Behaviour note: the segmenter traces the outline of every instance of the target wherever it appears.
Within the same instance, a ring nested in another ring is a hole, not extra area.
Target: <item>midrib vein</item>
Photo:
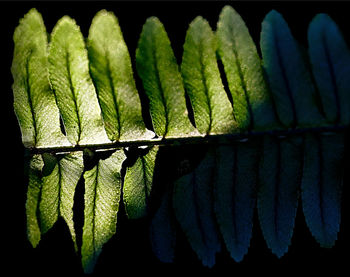
[[[232,217],[233,225],[233,239],[236,247],[239,244],[237,232],[237,224],[236,207],[236,203],[237,193],[236,189],[237,183],[237,176],[238,178],[237,171],[238,167],[237,163],[238,161],[237,156],[237,146],[231,149],[234,151],[234,158],[233,169],[232,167],[233,172],[232,183],[233,181],[232,188],[232,195],[231,193],[232,199],[232,213],[233,219]]]
[[[156,84],[160,92],[161,100],[164,107],[165,122],[165,126],[163,137],[167,137],[166,136],[168,132],[169,119],[169,115],[167,103],[165,97],[161,79],[159,73],[159,68],[157,60],[157,56],[156,54],[157,52],[156,45],[152,45],[151,47],[153,64],[156,80]]]
[[[36,147],[37,141],[37,127],[36,120],[34,115],[34,113],[35,115],[33,106],[31,89],[30,82],[30,74],[29,65],[32,54],[32,50],[30,50],[30,51],[27,58],[25,62],[25,70],[26,74],[25,83],[27,93],[28,101],[32,118],[33,125],[34,129],[34,144]]]
[[[290,86],[289,81],[289,80],[286,74],[286,70],[284,65],[280,47],[279,44],[279,39],[277,39],[276,31],[273,31],[273,42],[275,46],[278,64],[279,68],[280,66],[283,82],[287,91],[287,95],[291,105],[293,118],[293,122],[291,127],[294,128],[298,125],[298,120],[296,112],[296,108],[293,97],[293,93]]]
[[[60,217],[61,213],[60,211],[61,209],[62,187],[62,177],[61,166],[60,161],[57,162],[58,170],[58,198],[57,213]]]
[[[121,124],[119,107],[116,93],[113,81],[112,72],[109,59],[109,53],[107,50],[105,54],[106,60],[106,65],[107,75],[109,82],[110,87],[112,92],[112,96],[116,114],[116,117],[118,125],[117,132],[118,132],[117,136],[119,137],[115,138],[119,140],[121,133]]]
[[[148,184],[147,180],[146,167],[146,162],[144,158],[145,157],[140,157],[142,165],[143,178],[143,182],[145,198],[146,209],[148,209],[148,199],[149,193],[147,184]]]
[[[324,177],[323,168],[324,162],[323,147],[322,140],[319,136],[315,136],[317,143],[318,153],[318,157],[319,175],[320,173],[319,180],[318,185],[319,185],[318,189],[319,189],[318,193],[319,199],[319,204],[318,202],[319,207],[321,224],[322,224],[322,231],[325,232],[325,228],[326,224],[324,216],[323,194],[324,184]]]
[[[273,211],[274,217],[273,215],[274,221],[273,227],[274,229],[274,233],[276,237],[276,241],[279,243],[280,241],[278,229],[279,215],[280,195],[280,191],[279,189],[282,184],[281,183],[281,161],[282,159],[281,154],[282,156],[281,149],[281,143],[279,138],[277,138],[276,143],[277,151],[276,166],[276,170],[274,187],[273,192],[274,190]]]
[[[93,254],[93,260],[97,259],[96,258],[96,247],[95,240],[96,217],[96,205],[97,193],[97,189],[99,182],[99,161],[96,166],[96,170],[94,183],[93,196],[93,200],[92,205],[93,203],[92,210],[93,215],[92,226],[92,241],[93,251],[92,256]]]
[[[339,94],[336,82],[336,77],[334,67],[330,54],[329,48],[324,33],[322,33],[322,41],[324,48],[324,52],[329,70],[329,73],[331,78],[331,82],[333,90],[332,91],[335,98],[337,111],[336,112],[336,116],[335,123],[339,123],[340,117],[341,116],[340,113],[341,113],[340,109],[340,105]]]
[[[212,110],[209,92],[207,84],[207,80],[205,72],[205,66],[203,60],[203,47],[202,42],[201,40],[198,46],[199,50],[199,55],[200,71],[202,83],[204,88],[204,92],[206,97],[206,102],[208,107],[209,119],[209,125],[207,131],[206,130],[207,135],[211,132],[212,126],[212,120],[213,122],[212,115]]]
[[[66,53],[65,57],[67,74],[67,78],[68,80],[71,93],[72,93],[74,106],[74,110],[76,114],[77,121],[78,127],[78,134],[77,143],[79,144],[81,137],[82,128],[81,123],[79,112],[76,95],[75,89],[73,85],[71,77],[70,62],[70,54],[68,49],[66,49]]]
[[[244,92],[244,96],[247,104],[247,108],[249,115],[249,123],[247,127],[250,129],[254,128],[254,119],[251,105],[246,84],[244,75],[242,71],[241,65],[239,61],[239,55],[237,51],[237,44],[234,37],[235,37],[235,33],[233,28],[231,24],[229,24],[229,31],[231,35],[229,37],[232,44],[232,48],[231,48],[233,53],[238,75],[240,80],[241,86]]]

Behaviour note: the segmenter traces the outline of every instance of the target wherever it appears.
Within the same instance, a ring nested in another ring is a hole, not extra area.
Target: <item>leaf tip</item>
[[[265,17],[263,21],[264,22],[268,21],[274,23],[272,24],[276,24],[276,25],[281,22],[285,22],[285,21],[281,13],[280,13],[276,10],[272,9]]]

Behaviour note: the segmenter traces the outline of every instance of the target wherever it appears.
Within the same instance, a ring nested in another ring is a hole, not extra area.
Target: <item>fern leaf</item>
[[[42,169],[44,165],[41,155],[35,155],[30,158],[28,172],[29,181],[27,193],[26,208],[27,229],[27,233],[28,239],[34,248],[38,245],[41,237],[41,233],[39,224],[37,216],[39,208],[40,198],[42,187],[42,178],[41,180],[42,173]]]
[[[264,63],[264,67],[267,73],[270,86],[276,106],[278,116],[283,125],[287,127],[304,127],[319,126],[323,124],[324,120],[317,104],[317,97],[316,92],[311,80],[311,76],[304,62],[303,58],[286,22],[280,14],[273,10],[267,14],[262,24],[262,28],[260,44]]]
[[[110,140],[114,141],[119,140],[134,140],[152,138],[155,134],[146,130],[141,113],[141,104],[133,76],[132,68],[129,53],[119,26],[118,20],[113,13],[101,10],[94,18],[90,27],[88,42],[88,51],[90,70],[97,92],[104,120],[106,131]]]
[[[276,120],[268,89],[264,78],[260,59],[255,45],[244,22],[238,13],[231,6],[225,6],[221,12],[217,27],[218,51],[220,57],[223,63],[229,87],[233,100],[233,107],[236,119],[240,128],[244,130],[251,128],[257,130],[264,130],[276,127]]]
[[[73,152],[69,154],[66,154],[59,158],[49,154],[43,154],[44,165],[43,172],[41,197],[40,206],[40,214],[41,230],[44,235],[56,222],[59,216],[62,216],[69,228],[76,252],[78,251],[73,220],[73,206],[75,189],[83,171],[83,157],[82,152]]]
[[[344,138],[342,134],[323,134],[319,135],[307,134],[305,138],[304,167],[301,189],[302,204],[306,222],[312,234],[322,247],[332,247],[336,241],[340,226],[341,210],[342,175],[342,164],[344,152]]]
[[[196,130],[192,125],[189,119],[186,105],[184,88],[180,72],[166,32],[161,22],[157,18],[153,17],[147,20],[143,27],[138,44],[136,55],[136,65],[137,71],[142,80],[145,91],[150,101],[149,107],[154,129],[156,134],[161,137],[175,137],[192,136],[198,134]]]
[[[214,199],[216,216],[226,247],[235,261],[240,262],[248,251],[249,246],[252,233],[253,219],[253,213],[255,208],[257,183],[258,178],[259,144],[254,140],[250,142],[240,142],[235,145],[229,146],[220,146],[216,148],[216,153],[217,159],[216,161],[217,167],[214,190]]]
[[[13,85],[14,105],[14,109],[20,125],[22,136],[22,140],[25,147],[34,147],[57,146],[69,145],[69,143],[60,130],[59,115],[59,111],[55,101],[54,95],[50,87],[48,76],[48,69],[47,50],[48,44],[46,31],[42,17],[35,9],[31,9],[20,22],[19,26],[15,30],[13,38],[14,42],[14,49],[13,60],[11,70],[14,81]]]
[[[124,178],[123,193],[123,198],[125,205],[125,207],[128,218],[132,219],[141,218],[147,214],[148,204],[149,199],[152,188],[154,168],[155,167],[156,157],[160,146],[154,146],[144,155],[138,158],[133,166],[128,167]]]
[[[184,46],[184,51],[182,60],[181,69],[185,87],[190,99],[194,112],[195,124],[200,133],[205,134],[210,134],[231,133],[237,129],[237,125],[234,119],[233,110],[222,84],[216,58],[216,42],[215,37],[207,21],[201,17],[197,17],[190,25],[188,29]]]
[[[176,231],[174,224],[174,219],[172,215],[172,195],[170,191],[166,191],[162,198],[160,206],[153,217],[151,222],[150,229],[150,237],[152,245],[152,250],[156,257],[161,261],[165,263],[172,263],[175,255]]]
[[[302,162],[301,143],[301,137],[296,137],[284,138],[284,139],[265,136],[263,143],[264,144],[259,173],[260,184],[257,201],[258,213],[261,228],[268,247],[279,257],[283,256],[286,253],[291,242],[298,202],[298,194],[301,178],[302,170],[301,166]]]
[[[99,160],[98,164],[90,170],[84,173],[85,185],[85,200],[84,221],[82,243],[81,253],[82,257],[82,264],[85,272],[91,274],[104,245],[116,232],[117,214],[119,207],[119,203],[121,191],[121,169],[125,156],[122,150],[117,150],[108,158]]]
[[[68,138],[72,144],[90,144],[105,143],[109,141],[105,131],[97,98],[94,86],[89,74],[88,59],[87,52],[85,48],[84,38],[74,20],[66,16],[58,21],[52,32],[48,57],[49,63],[50,80],[56,96],[58,106],[60,110],[67,134]]]
[[[213,199],[213,188],[215,164],[215,157],[212,149],[207,152],[205,157],[194,171],[176,180],[174,189],[173,200],[173,204],[176,218],[185,234],[192,248],[205,266],[212,267],[215,263],[215,255],[221,248],[215,219]]]
[[[342,35],[338,27],[332,19],[327,14],[318,14],[312,21],[309,26],[308,32],[309,54],[313,72],[317,87],[320,93],[323,109],[329,122],[333,123],[350,124],[350,97],[349,93],[350,87],[350,82],[349,78],[350,70],[350,52]]]

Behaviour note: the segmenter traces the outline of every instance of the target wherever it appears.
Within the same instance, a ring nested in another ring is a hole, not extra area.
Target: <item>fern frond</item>
[[[24,16],[14,33],[14,51],[12,64],[14,108],[21,129],[23,146],[30,150],[26,211],[28,240],[35,246],[61,215],[68,225],[76,251],[80,251],[84,272],[92,272],[104,245],[116,233],[117,215],[120,203],[124,203],[128,219],[148,218],[150,225],[149,232],[154,253],[161,261],[172,262],[175,258],[175,244],[178,231],[184,232],[189,244],[205,266],[213,267],[223,243],[233,259],[239,263],[248,251],[252,234],[254,209],[257,208],[260,227],[268,247],[280,258],[286,253],[291,242],[300,193],[306,222],[312,234],[321,246],[330,247],[335,244],[340,224],[344,150],[346,143],[344,134],[350,122],[350,78],[350,52],[337,25],[325,14],[317,15],[310,24],[308,32],[309,56],[304,55],[282,15],[275,11],[268,13],[263,21],[260,41],[261,57],[244,21],[232,7],[226,6],[221,11],[216,30],[200,15],[189,24],[185,39],[181,64],[177,63],[169,37],[162,22],[156,17],[148,18],[143,26],[134,57],[130,55],[117,18],[113,13],[103,10],[97,13],[91,24],[87,41],[83,36],[78,25],[72,18],[65,16],[58,21],[48,39],[41,15],[34,8]],[[173,167],[158,199],[158,205],[152,206],[155,181],[160,173],[154,169],[165,161],[159,158],[162,149],[172,149],[169,166]],[[84,224],[82,230],[75,230],[73,211],[75,189],[80,179],[85,185]],[[153,130],[147,130],[142,111],[149,108]],[[136,71],[142,82],[143,89],[137,89],[132,67],[133,57],[136,63]],[[77,242],[76,232],[82,232],[82,246]],[[145,94],[149,103],[142,103],[138,94]],[[229,88],[224,88],[222,76],[226,78]],[[222,61],[223,71],[217,64]],[[192,151],[199,155],[192,158]]]

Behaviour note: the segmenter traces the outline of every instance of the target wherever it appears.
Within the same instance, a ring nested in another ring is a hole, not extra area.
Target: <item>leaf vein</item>
[[[114,105],[116,113],[118,125],[118,130],[117,128],[118,134],[118,140],[119,140],[121,133],[121,124],[119,107],[115,90],[113,82],[111,66],[110,65],[109,57],[109,53],[107,50],[105,54],[106,56],[106,63],[107,75],[112,92],[113,100]]]
[[[275,178],[274,195],[273,209],[274,217],[273,216],[274,220],[273,226],[275,235],[278,242],[280,241],[278,229],[279,213],[278,214],[279,210],[280,201],[279,197],[281,181],[281,159],[282,161],[281,152],[281,143],[279,138],[278,137],[276,143],[277,151],[276,172]]]
[[[168,132],[169,118],[169,113],[168,108],[165,97],[161,79],[159,73],[159,67],[157,62],[156,51],[155,47],[156,46],[152,47],[153,64],[155,71],[155,76],[156,84],[160,92],[161,100],[164,107],[165,119],[165,128],[164,132],[163,137],[167,137],[166,136]]]
[[[76,113],[77,117],[78,129],[78,134],[77,143],[79,143],[81,136],[82,128],[81,123],[78,106],[76,96],[75,89],[73,85],[71,77],[70,62],[70,55],[68,49],[66,49],[66,53],[65,57],[66,67],[68,77],[68,81],[71,93],[72,93],[74,105],[74,109]]]
[[[324,51],[327,63],[329,70],[330,77],[333,90],[332,89],[335,98],[337,110],[336,113],[336,117],[335,122],[338,123],[340,119],[340,105],[338,92],[338,88],[336,82],[336,76],[334,66],[330,55],[330,51],[324,33],[322,33],[321,39],[324,46]]]
[[[203,44],[202,41],[199,45],[199,59],[200,67],[201,81],[203,85],[207,103],[209,112],[209,124],[207,132],[207,136],[211,131],[212,127],[212,120],[213,122],[212,115],[212,110],[210,98],[209,91],[207,84],[207,79],[204,72],[205,68],[203,60]]]
[[[242,70],[241,65],[239,61],[239,55],[237,51],[237,45],[235,40],[232,35],[231,37],[230,35],[230,40],[232,44],[232,51],[234,55],[238,74],[242,88],[244,92],[245,99],[247,103],[247,106],[250,118],[249,127],[249,128],[253,128],[254,126],[254,119],[252,109],[250,102],[248,91],[244,75]],[[233,34],[235,33],[231,24],[229,24],[230,33]]]
[[[274,43],[276,47],[276,52],[278,65],[281,70],[282,78],[286,88],[288,98],[289,98],[291,105],[292,110],[293,118],[292,128],[295,128],[298,124],[298,120],[296,114],[296,109],[295,104],[293,98],[293,93],[289,83],[289,80],[287,75],[286,72],[282,57],[281,50],[279,43],[279,41],[276,36],[275,32],[273,32],[273,37]]]
[[[33,106],[31,89],[30,84],[29,64],[33,51],[31,48],[28,55],[27,59],[26,57],[25,68],[26,76],[25,81],[25,85],[27,93],[29,105],[32,117],[33,124],[34,130],[34,145],[38,144],[37,143],[37,125],[36,123],[35,114]]]

